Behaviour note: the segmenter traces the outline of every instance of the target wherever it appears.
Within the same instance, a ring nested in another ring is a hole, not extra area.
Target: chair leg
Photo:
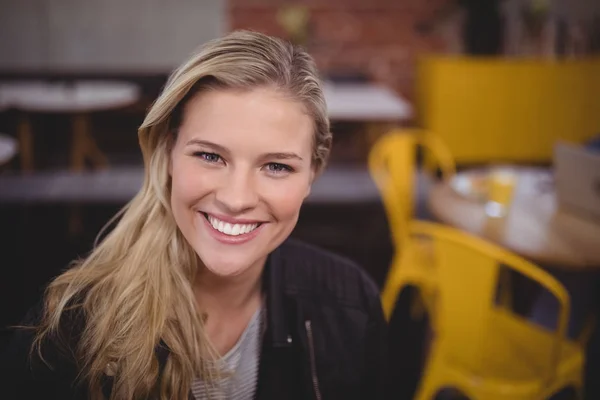
[[[438,366],[438,360],[436,360],[435,348],[435,344],[428,350],[429,354],[428,358],[424,364],[423,374],[418,388],[415,395],[414,400],[434,400],[436,396],[442,387],[440,384],[441,378]]]
[[[20,118],[17,129],[19,144],[20,162],[22,171],[27,172],[32,172],[34,168],[34,161],[33,138],[30,119],[24,115]]]
[[[434,400],[439,390],[436,386],[432,386],[423,384],[424,385],[419,388],[414,398],[414,400]]]
[[[582,330],[577,339],[578,342],[583,346],[587,346],[595,329],[596,329],[596,317],[592,315],[592,316],[588,317]]]

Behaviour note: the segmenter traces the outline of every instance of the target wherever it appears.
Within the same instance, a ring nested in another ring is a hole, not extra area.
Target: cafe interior
[[[600,191],[600,2],[593,0],[288,0],[60,1],[42,0],[34,2],[0,1],[0,265],[0,349],[8,344],[11,328],[39,298],[48,282],[77,258],[88,254],[101,227],[134,196],[143,181],[143,164],[136,131],[173,68],[202,43],[236,29],[249,29],[282,37],[305,47],[313,56],[321,72],[334,140],[330,164],[313,186],[292,236],[357,261],[380,287],[383,308],[390,325],[390,370],[403,394],[398,399],[600,399]]]

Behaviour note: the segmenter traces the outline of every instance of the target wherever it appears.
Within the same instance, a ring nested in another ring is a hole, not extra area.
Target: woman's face
[[[311,118],[305,113],[302,105],[285,97],[274,89],[262,88],[249,91],[211,90],[196,95],[186,105],[176,142],[171,152],[170,173],[172,180],[171,206],[177,225],[209,271],[222,277],[238,275],[253,267],[262,267],[268,254],[286,239],[296,224],[302,202],[309,193],[314,174],[311,163],[313,127]]]

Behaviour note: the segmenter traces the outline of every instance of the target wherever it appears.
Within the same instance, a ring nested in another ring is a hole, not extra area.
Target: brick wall
[[[444,43],[437,29],[427,29],[437,13],[448,0],[306,0],[302,1],[278,0],[229,0],[228,11],[229,22],[231,29],[251,29],[282,37],[286,36],[285,30],[277,23],[276,16],[279,8],[292,4],[301,4],[307,7],[310,13],[310,39],[307,46],[322,71],[327,74],[351,73],[358,72],[366,75],[369,79],[387,84],[408,98],[412,98],[413,92],[416,56],[420,53],[444,51]]]

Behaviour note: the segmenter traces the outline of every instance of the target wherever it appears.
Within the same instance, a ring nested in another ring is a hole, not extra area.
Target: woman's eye
[[[212,163],[215,163],[221,160],[221,158],[218,154],[214,153],[204,152],[196,152],[195,151],[194,156],[200,158],[205,161]]]
[[[284,164],[278,163],[270,163],[268,164],[267,165],[267,169],[269,172],[276,173],[280,173],[291,172],[294,170],[289,166]]]

